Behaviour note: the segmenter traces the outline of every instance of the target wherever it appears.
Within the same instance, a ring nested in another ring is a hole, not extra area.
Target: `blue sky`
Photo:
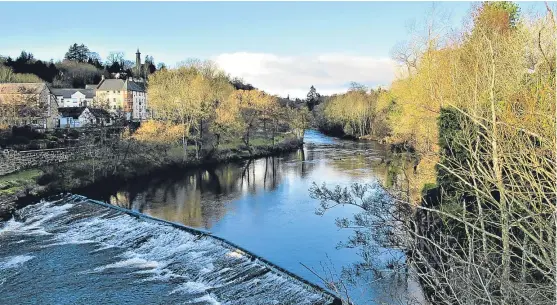
[[[50,2],[0,2],[0,55],[16,56],[24,49],[31,52],[39,59],[61,59],[70,44],[76,42],[85,44],[104,58],[111,51],[122,51],[132,60],[137,47],[145,55],[152,55],[157,62],[162,61],[171,66],[190,57],[214,60],[233,75],[240,76],[262,89],[281,94],[299,95],[313,84],[328,92],[343,90],[350,81],[359,81],[370,85],[387,84],[394,77],[388,67],[390,51],[396,43],[408,38],[408,25],[413,22],[421,22],[432,8],[433,2]],[[467,15],[472,4],[468,2],[435,3],[436,9],[450,15],[450,23],[457,27]],[[343,69],[342,62],[350,62],[355,66],[357,59],[367,63],[360,72],[357,67]],[[539,10],[541,4],[521,3],[524,11],[535,5]]]

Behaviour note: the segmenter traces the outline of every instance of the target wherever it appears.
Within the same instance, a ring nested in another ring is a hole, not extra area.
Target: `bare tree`
[[[478,9],[473,30],[466,33],[446,50],[430,50],[421,55],[412,81],[407,83],[413,99],[422,94],[425,102],[438,103],[438,114],[431,117],[438,125],[438,149],[420,151],[420,159],[436,165],[436,187],[425,191],[418,202],[413,200],[410,183],[396,183],[389,189],[357,185],[349,189],[316,187],[311,190],[314,197],[323,201],[319,213],[346,204],[358,206],[363,211],[352,219],[338,221],[341,227],[356,230],[350,245],[370,249],[373,240],[385,248],[404,249],[406,256],[399,271],[408,276],[415,274],[429,300],[434,304],[555,304],[557,255],[556,232],[557,169],[555,52],[557,41],[555,24],[550,8],[547,16],[530,24],[509,22],[518,7],[508,3],[483,3]],[[375,270],[373,257],[368,264],[366,254],[364,264]],[[412,180],[403,169],[404,180]],[[417,113],[424,108],[414,108]]]
[[[125,61],[124,53],[122,52],[110,52],[107,57],[106,60],[106,64],[107,66],[111,66],[116,63],[123,67],[124,63],[124,59]]]

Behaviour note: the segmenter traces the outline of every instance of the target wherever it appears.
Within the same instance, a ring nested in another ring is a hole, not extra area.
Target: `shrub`
[[[13,137],[12,137],[10,142],[15,145],[20,144],[28,144],[30,143],[30,139],[24,136],[15,136]]]
[[[45,135],[35,130],[29,126],[23,126],[21,127],[16,126],[12,127],[12,137],[21,136],[21,137],[25,137],[31,140],[40,139],[44,139]]]
[[[70,129],[68,133],[68,137],[72,138],[73,139],[77,139],[79,138],[80,132],[75,129]]]
[[[28,146],[28,149],[33,150],[40,149],[41,147],[41,142],[40,142],[37,140],[31,140]]]

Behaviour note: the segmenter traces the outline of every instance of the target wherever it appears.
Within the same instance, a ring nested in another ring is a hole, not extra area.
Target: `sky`
[[[135,52],[139,48],[143,60],[145,55],[153,56],[156,62],[163,62],[171,67],[188,58],[211,59],[232,76],[241,77],[256,87],[273,94],[303,98],[313,84],[321,95],[344,92],[352,81],[372,87],[389,85],[396,76],[397,66],[391,58],[391,50],[396,44],[409,38],[409,29],[412,24],[421,24],[433,7],[445,17],[450,26],[459,27],[468,15],[472,6],[470,2],[200,2],[0,2],[0,55],[17,57],[23,49],[42,60],[60,60],[72,43],[84,44],[105,59],[110,51],[123,51],[127,59],[135,60]],[[522,11],[540,11],[543,3],[520,3]]]

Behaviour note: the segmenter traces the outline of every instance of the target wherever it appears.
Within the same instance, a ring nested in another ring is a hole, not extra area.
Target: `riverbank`
[[[199,158],[195,158],[195,154],[189,154],[186,162],[170,152],[161,153],[155,149],[150,150],[145,147],[139,150],[135,147],[131,148],[124,158],[116,161],[112,159],[102,160],[89,160],[63,163],[34,169],[29,169],[12,174],[0,177],[0,220],[9,219],[14,211],[41,198],[85,188],[98,183],[112,182],[116,183],[151,175],[158,172],[179,171],[197,167],[271,156],[275,156],[295,151],[303,146],[303,139],[285,138],[279,143],[271,144],[264,141],[256,142],[248,148],[242,145],[232,148],[225,146],[214,150]]]
[[[404,147],[409,146],[404,143],[389,143],[386,136],[384,134],[383,136],[365,135],[359,137],[351,135],[344,133],[342,129],[329,129],[321,127],[313,127],[318,131],[328,136],[344,140],[347,140],[359,142],[366,142],[373,141],[378,142],[382,144],[388,144],[392,147]],[[414,151],[413,147],[408,147],[408,151]]]

